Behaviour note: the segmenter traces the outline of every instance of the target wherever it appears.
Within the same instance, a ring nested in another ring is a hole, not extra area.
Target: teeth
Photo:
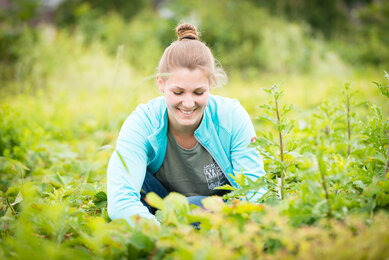
[[[179,110],[185,114],[189,114],[193,113],[194,110],[189,111]]]

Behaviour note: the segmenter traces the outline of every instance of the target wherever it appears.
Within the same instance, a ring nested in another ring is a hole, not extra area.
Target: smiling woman
[[[207,75],[202,70],[198,69],[190,70],[186,68],[179,68],[172,71],[170,77],[165,81],[158,77],[157,80],[160,91],[165,94],[166,105],[168,110],[169,128],[180,146],[188,149],[193,147],[196,142],[193,133],[199,125],[205,108],[208,102],[209,93],[211,88]]]
[[[164,95],[139,106],[125,121],[120,132],[115,150],[110,159],[107,172],[108,213],[111,219],[124,218],[131,224],[130,216],[135,215],[154,219],[155,210],[144,200],[148,192],[155,192],[162,198],[172,191],[185,195],[190,203],[201,206],[201,199],[207,196],[224,195],[224,191],[214,188],[227,184],[237,186],[232,176],[241,172],[254,181],[265,174],[261,157],[256,149],[248,146],[256,135],[249,115],[237,100],[216,96],[210,94],[213,84],[224,84],[226,77],[224,71],[217,64],[209,48],[199,40],[196,28],[189,24],[180,24],[176,30],[179,39],[166,48],[159,65],[159,73],[156,79],[160,91]],[[263,191],[253,191],[257,195],[251,197],[254,202]]]

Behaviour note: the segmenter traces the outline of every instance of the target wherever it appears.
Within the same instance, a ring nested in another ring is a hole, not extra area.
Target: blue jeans
[[[143,183],[140,195],[141,195],[141,201],[143,205],[147,207],[150,213],[155,214],[156,209],[150,206],[145,200],[147,193],[152,192],[156,193],[156,194],[162,198],[166,197],[169,193],[167,189],[163,186],[155,176],[148,172],[146,172],[144,183]],[[188,197],[187,198],[189,203],[195,205],[202,207],[203,207],[201,200],[207,197],[208,196],[190,196]]]

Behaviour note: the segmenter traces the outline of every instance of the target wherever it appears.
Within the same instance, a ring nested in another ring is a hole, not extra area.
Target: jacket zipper
[[[225,176],[231,186],[235,187],[232,183],[227,175],[224,171],[223,169],[213,155],[208,148],[204,145],[203,144],[196,136],[197,135],[194,135],[195,139],[204,147],[211,156],[221,170]]]

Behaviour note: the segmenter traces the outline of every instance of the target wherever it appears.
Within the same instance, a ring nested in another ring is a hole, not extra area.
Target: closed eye
[[[184,92],[172,92],[176,95],[180,95]]]
[[[200,95],[204,94],[204,92],[195,92],[195,95]]]

